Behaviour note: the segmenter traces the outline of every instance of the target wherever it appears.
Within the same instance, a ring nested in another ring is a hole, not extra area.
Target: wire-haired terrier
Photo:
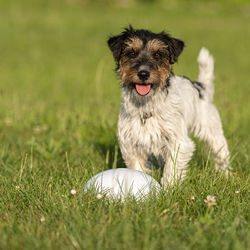
[[[193,154],[195,146],[188,134],[192,133],[203,141],[207,142],[213,153],[217,170],[224,170],[227,174],[230,169],[228,145],[224,136],[219,114],[213,103],[214,88],[213,83],[214,75],[213,71],[214,65],[213,57],[209,53],[207,49],[202,48],[198,56],[199,72],[198,81],[193,82],[186,77],[174,76],[171,65],[176,62],[184,47],[184,42],[171,36],[164,32],[156,33],[141,29],[133,29],[131,25],[120,34],[109,38],[108,43],[117,64],[116,70],[122,82],[121,86],[123,99],[118,122],[118,136],[122,155],[128,168],[143,171],[150,172],[150,160],[153,156],[163,168],[162,185],[171,185],[185,178],[188,164]]]

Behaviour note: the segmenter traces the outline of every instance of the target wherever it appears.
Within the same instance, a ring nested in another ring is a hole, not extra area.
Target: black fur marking
[[[169,92],[168,88],[171,86],[170,82],[170,78],[169,76],[166,80],[166,83],[165,88],[167,92],[168,95]]]
[[[165,87],[167,95],[169,92],[169,88],[171,85],[170,80],[171,76],[175,75],[174,74],[172,70],[170,73],[170,76],[166,79],[166,83]]]
[[[193,87],[198,91],[199,97],[201,99],[203,99],[204,95],[203,97],[203,91],[204,93],[205,89],[202,83],[197,81],[193,81],[188,78],[189,77],[183,76],[181,77],[185,79],[186,79],[191,82]]]
[[[199,95],[199,98],[202,99],[203,99],[203,93],[205,89],[204,88],[203,84],[197,81],[193,81],[195,82],[192,82],[194,88],[198,91]]]
[[[169,76],[166,80],[166,84],[165,87],[168,88],[170,87],[170,78]]]

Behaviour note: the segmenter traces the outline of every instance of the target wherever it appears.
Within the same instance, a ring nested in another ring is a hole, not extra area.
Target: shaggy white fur
[[[202,48],[198,57],[198,62],[200,70],[198,80],[202,85],[198,92],[190,80],[179,76],[171,76],[169,82],[169,87],[164,89],[160,88],[156,89],[153,95],[140,97],[125,86],[123,88],[123,101],[121,107],[118,124],[118,134],[121,151],[124,159],[128,168],[143,171],[149,172],[150,168],[148,162],[153,155],[164,168],[163,172],[162,181],[162,185],[171,185],[185,178],[188,163],[192,157],[195,147],[194,143],[189,136],[190,132],[202,140],[207,142],[212,151],[215,158],[215,165],[217,170],[221,169],[227,172],[230,168],[229,159],[229,153],[227,143],[223,133],[222,125],[218,111],[212,103],[214,90],[213,83],[214,75],[213,70],[214,64],[213,59],[206,48]],[[201,94],[202,98],[198,95]]]

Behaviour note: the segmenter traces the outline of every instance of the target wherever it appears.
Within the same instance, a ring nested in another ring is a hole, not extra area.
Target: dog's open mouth
[[[151,88],[151,84],[135,84],[135,86],[136,90],[139,95],[144,96],[148,94],[150,92]]]

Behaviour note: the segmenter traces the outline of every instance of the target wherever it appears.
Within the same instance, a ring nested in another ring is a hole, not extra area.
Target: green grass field
[[[0,4],[0,206],[0,249],[7,249],[221,249],[249,249],[249,160],[250,104],[249,100],[250,5],[246,0],[237,4],[232,1],[152,1],[98,1],[91,4],[87,1],[34,0],[2,0]],[[106,44],[109,35],[116,34],[129,24],[133,24],[137,28],[146,28],[158,32],[164,29],[187,43],[186,47],[174,69],[175,73],[196,79],[198,72],[196,58],[201,47],[206,46],[215,57],[215,102],[220,112],[232,157],[233,175],[228,180],[213,171],[214,163],[209,158],[206,146],[197,141],[197,149],[191,162],[188,177],[183,184],[172,193],[150,199],[142,204],[129,199],[124,204],[113,203],[84,194],[83,186],[91,176],[108,168],[125,167],[120,154],[116,135],[117,119],[121,100],[119,84],[114,72],[114,62]],[[217,205],[209,208],[204,201],[209,194],[216,197]],[[71,189],[77,190],[75,196],[70,193]]]

